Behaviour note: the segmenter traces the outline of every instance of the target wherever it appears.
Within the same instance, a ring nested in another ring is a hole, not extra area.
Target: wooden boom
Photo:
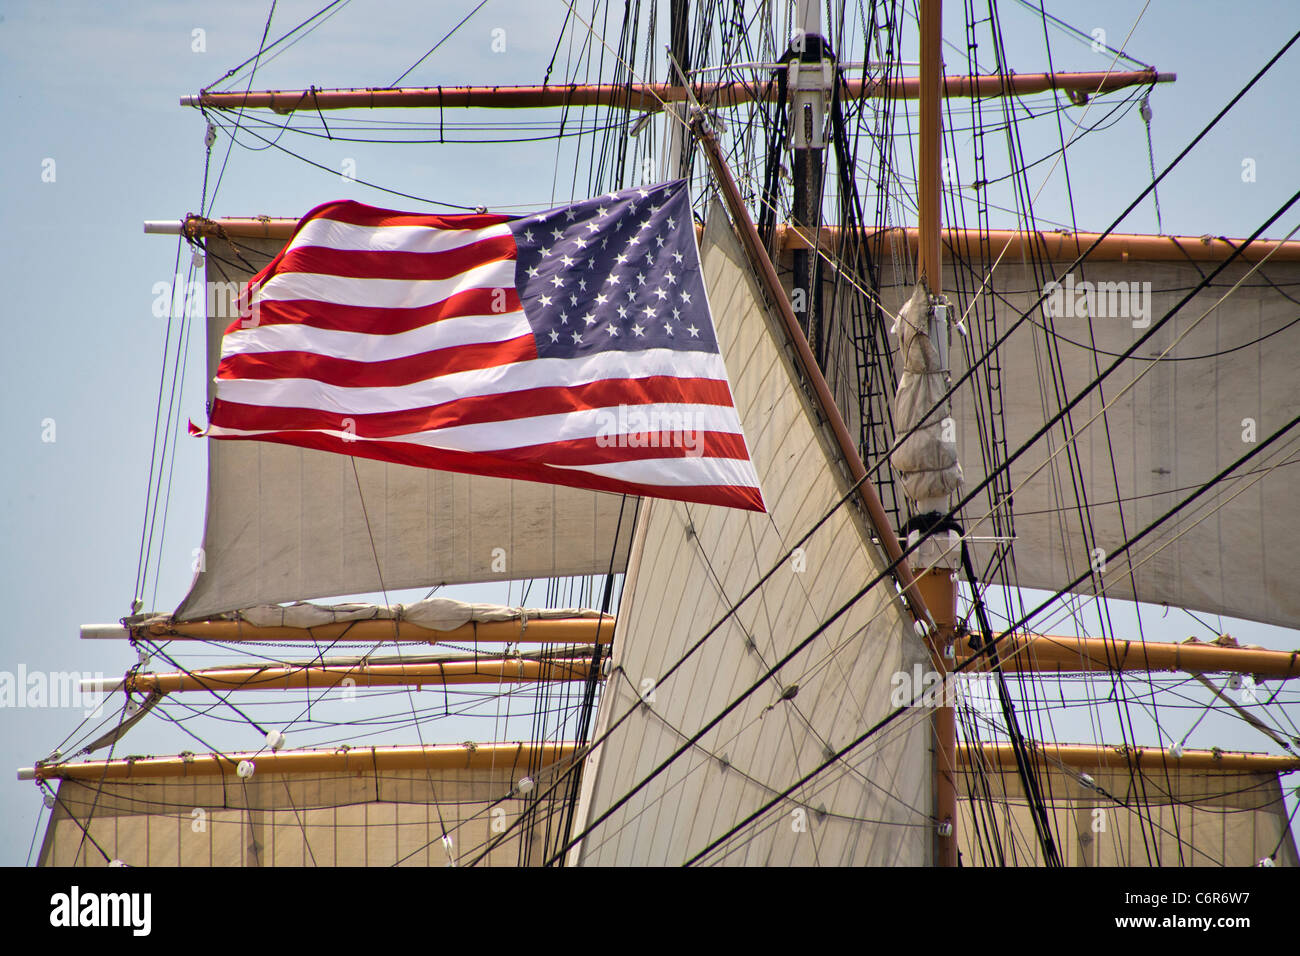
[[[709,106],[734,106],[757,101],[768,102],[776,98],[775,84],[759,81],[699,83],[688,89],[676,84],[560,84],[512,86],[444,86],[417,88],[373,88],[206,92],[180,97],[180,106],[221,109],[268,108],[278,113],[359,108],[486,108],[497,109],[593,106],[656,113],[667,104],[689,102],[692,97]],[[1176,74],[1147,70],[1137,71],[961,75],[944,77],[942,95],[946,98],[974,98],[1024,95],[1055,90],[1086,96],[1136,86],[1176,81]],[[920,77],[897,77],[885,79],[847,79],[839,93],[845,99],[884,98],[918,99],[921,87]]]
[[[131,674],[120,681],[99,680],[83,681],[82,691],[112,692],[121,689],[144,694],[158,692],[163,694],[201,690],[268,690],[319,689],[343,686],[409,686],[547,682],[587,680],[591,670],[591,657],[566,657],[562,658],[456,659],[427,661],[373,662],[363,661],[321,664],[280,664],[205,668],[191,671]]]
[[[202,690],[288,690],[356,686],[407,686],[580,681],[590,676],[590,657],[577,648],[566,656],[470,659],[464,657],[390,661],[367,660],[227,666],[166,673],[136,673],[119,680],[83,680],[82,690],[96,692],[171,693]],[[1041,672],[1178,671],[1192,673],[1247,673],[1263,678],[1300,678],[1300,651],[1280,651],[1229,644],[1148,642],[1046,635],[1007,636],[998,646],[1004,670]],[[972,656],[969,637],[956,642],[959,661]]]
[[[1233,672],[1276,678],[1300,678],[1300,651],[1282,651],[1240,646],[1231,638],[1220,638],[1216,644],[1191,641],[1180,643],[1047,635],[1009,635],[998,640],[997,650],[1003,669],[1013,671],[1056,672],[1127,671],[1181,671],[1191,673]],[[975,654],[967,637],[956,643],[957,660],[963,661]]]
[[[1017,262],[1022,255],[1033,255],[1049,260],[1072,261],[1100,237],[1096,232],[1046,232],[994,229],[981,233],[977,230],[950,227],[942,230],[943,248],[969,259],[992,259],[1006,250],[1005,257]],[[1174,236],[1112,233],[1102,238],[1089,257],[1092,261],[1131,261],[1216,262],[1227,258],[1243,240],[1207,236]],[[244,217],[213,219],[190,215],[183,220],[152,220],[144,223],[147,234],[176,235],[182,233],[193,239],[213,237],[231,238],[288,239],[299,222],[296,218]],[[1243,261],[1258,261],[1269,255],[1271,261],[1300,262],[1300,240],[1260,240],[1255,241],[1240,255]],[[914,255],[918,247],[918,229],[909,227],[898,227],[882,230],[863,230],[862,241],[873,243],[896,239],[906,242]],[[779,254],[813,245],[809,237],[800,230],[784,224],[776,226],[775,251]],[[840,241],[840,226],[823,224],[818,230],[822,250],[833,256]]]
[[[450,630],[440,630],[423,627],[406,620],[380,619],[335,622],[311,627],[257,626],[243,621],[215,620],[189,622],[155,621],[131,627],[115,625],[87,625],[80,630],[83,639],[201,640],[227,643],[250,642],[331,642],[504,643],[550,643],[584,645],[608,644],[613,640],[614,618],[608,615],[601,617],[556,618],[467,623]]]
[[[267,751],[225,754],[192,754],[164,757],[131,757],[102,761],[40,765],[18,770],[19,780],[47,779],[108,780],[174,778],[235,774],[239,761],[253,761],[257,773],[373,773],[403,769],[479,769],[547,765],[570,760],[579,752],[576,743],[563,741],[542,743],[516,742],[505,743],[341,748],[336,750]],[[1082,770],[1101,767],[1175,767],[1183,769],[1231,772],[1288,773],[1300,770],[1300,757],[1210,750],[1186,750],[1177,759],[1161,748],[1130,748],[1059,744],[1032,744],[1033,751],[1065,766]],[[974,760],[995,766],[1014,766],[1016,757],[1009,744],[990,743],[973,745],[962,743],[957,748],[958,765],[969,768]]]
[[[69,779],[88,780],[168,778],[235,774],[240,761],[253,761],[257,773],[374,773],[392,770],[493,769],[547,765],[571,759],[577,750],[575,743],[562,741],[414,746],[358,747],[327,750],[268,751],[225,754],[192,754],[164,757],[131,757],[113,760],[43,765],[18,770],[18,779]]]
[[[1085,770],[1092,768],[1159,768],[1165,766],[1176,769],[1233,772],[1288,773],[1300,770],[1300,757],[1211,750],[1186,750],[1177,759],[1161,748],[1095,746],[1071,744],[1030,744],[1031,751],[1072,769]],[[1016,766],[1016,756],[1010,744],[996,743],[983,743],[973,747],[966,742],[958,745],[958,763],[968,767],[979,761],[987,765],[1012,768]]]

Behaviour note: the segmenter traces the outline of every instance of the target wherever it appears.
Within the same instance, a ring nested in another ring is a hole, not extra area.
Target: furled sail
[[[1131,557],[1109,559],[1120,545],[1292,418],[1300,404],[1300,327],[1292,291],[1300,280],[1300,263],[1270,261],[1205,316],[1250,266],[1234,263],[1195,297],[1047,436],[1012,465],[1008,479],[993,484],[962,510],[967,532],[979,536],[1013,536],[1014,584],[1053,591],[1094,567],[1101,572],[1080,590],[1226,615],[1300,628],[1300,593],[1291,572],[1300,562],[1300,510],[1294,507],[1297,446],[1285,438],[1145,540]],[[1075,271],[997,351],[996,361],[960,386],[953,403],[966,489],[975,488],[1008,451],[1014,451],[1195,286],[1216,264],[1215,262],[1100,261]],[[1029,307],[1069,261],[1032,267],[1003,261],[966,320],[976,357]],[[976,265],[949,263],[943,282],[960,316],[984,278]],[[885,290],[884,305],[896,314],[911,285]],[[954,382],[968,370],[968,357],[954,345],[950,363]],[[994,545],[974,544],[977,568],[988,566]],[[1004,443],[989,428],[991,408],[1005,429]],[[1030,474],[1059,450],[1046,469]],[[1151,361],[1174,344],[1166,359]]]
[[[201,621],[178,622],[166,614],[141,614],[117,624],[83,625],[82,638],[163,641],[194,639],[233,642],[417,642],[434,643],[462,641],[497,643],[609,643],[613,619],[594,610],[510,607],[484,603],[467,603],[448,598],[429,598],[409,604],[379,605],[363,603],[328,605],[299,602],[286,605],[261,605],[216,615]]]
[[[222,615],[215,619],[242,622],[257,628],[289,628],[308,629],[366,621],[401,621],[432,631],[453,631],[471,623],[520,622],[525,635],[529,620],[550,620],[600,617],[599,612],[589,609],[522,608],[483,603],[468,603],[449,598],[435,597],[405,605],[386,606],[358,603],[338,605],[322,605],[299,601],[289,605],[259,605]],[[149,626],[145,620],[140,626]]]
[[[1267,858],[1277,866],[1297,866],[1297,850],[1289,828],[1279,771],[1216,767],[1208,752],[1186,754],[1181,762],[1147,754],[1131,769],[1116,751],[1104,750],[1092,759],[1072,759],[1069,768],[1058,759],[1074,748],[1048,749],[1039,770],[1042,792],[1047,795],[1047,809],[1064,866],[1253,866]],[[1043,865],[1030,807],[1006,746],[990,749],[962,761],[959,835],[965,865]],[[1090,777],[1091,785],[1080,782],[1081,772]],[[1191,758],[1202,755],[1211,759],[1193,762]]]
[[[643,502],[616,626],[613,666],[603,695],[595,735],[610,734],[587,760],[575,835],[592,826],[570,858],[585,865],[685,863],[889,712],[891,677],[929,659],[889,578],[865,595],[779,672],[603,822],[601,816],[885,567],[861,517],[851,505],[841,507],[671,677],[655,684],[849,489],[850,484],[793,371],[783,337],[763,302],[743,253],[720,206],[713,209],[704,233],[702,258],[710,302],[743,425],[771,515],[661,501]],[[929,854],[930,729],[918,712],[852,751],[697,861],[710,864],[922,864]]]
[[[900,441],[890,461],[900,476],[909,499],[916,503],[920,514],[947,510],[948,496],[960,486],[962,473],[956,452],[955,431],[944,396],[950,385],[947,370],[947,342],[935,337],[948,335],[947,320],[933,321],[925,287],[919,284],[899,313],[898,327],[902,369],[895,402],[896,431],[901,435],[916,431]],[[929,412],[936,404],[941,406],[936,412]]]
[[[261,604],[443,584],[620,572],[625,569],[634,500],[578,489],[435,471],[259,442],[209,442],[207,521],[194,581],[175,617],[187,620]],[[238,315],[238,290],[283,244],[273,240],[208,238],[207,267],[209,399],[225,329]]]
[[[419,866],[456,864],[479,855],[493,838],[499,839],[480,864],[516,866],[540,863],[545,855],[547,821],[564,807],[562,798],[539,798],[570,758],[571,745],[500,744],[427,748],[356,748],[345,753],[300,751],[247,756],[255,762],[256,772],[246,779],[236,772],[242,755],[190,757],[188,761],[136,759],[64,768],[39,858],[40,866],[104,866],[113,860],[136,866]],[[521,812],[533,815],[524,826],[513,825]]]

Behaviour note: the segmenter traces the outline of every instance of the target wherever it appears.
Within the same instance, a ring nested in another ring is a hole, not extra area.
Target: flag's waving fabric
[[[623,191],[528,217],[405,214],[344,201],[319,206],[301,221],[286,248],[248,284],[243,313],[225,332],[208,436],[281,442],[410,465],[760,510],[763,499],[732,400],[705,293],[685,181]]]

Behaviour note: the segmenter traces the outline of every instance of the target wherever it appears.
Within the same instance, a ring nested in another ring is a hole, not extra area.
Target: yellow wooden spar
[[[1047,232],[990,229],[982,231],[951,226],[940,230],[943,246],[965,257],[996,257],[1005,247],[1007,259],[1018,259],[1023,255],[1033,255],[1055,260],[1072,260],[1096,244],[1087,258],[1092,261],[1148,262],[1216,262],[1225,260],[1246,240],[1217,237],[1057,231]],[[146,232],[173,234],[182,231],[190,238],[220,237],[230,239],[289,239],[300,220],[288,218],[254,217],[212,219],[191,215],[182,222],[175,220],[146,222]],[[1240,254],[1243,261],[1300,262],[1300,240],[1272,240],[1256,239]],[[805,230],[781,223],[775,228],[774,249],[780,255],[813,245]],[[904,240],[915,255],[919,244],[919,230],[914,227],[894,227],[887,229],[861,232],[862,242]],[[839,225],[822,224],[817,231],[822,249],[829,255],[836,255],[842,238]]]
[[[573,741],[535,743],[531,742],[342,748],[334,750],[306,750],[142,757],[40,766],[19,770],[19,779],[74,779],[85,780],[235,775],[240,761],[253,761],[257,775],[341,772],[372,773],[394,770],[482,769],[547,765],[571,760],[579,750]],[[1075,769],[1140,767],[1151,769],[1167,766],[1184,770],[1263,773],[1287,773],[1300,771],[1300,757],[1214,750],[1184,750],[1178,758],[1161,748],[1132,748],[1068,744],[1030,745],[1050,762]],[[958,767],[984,766],[1015,767],[1016,757],[1009,743],[958,744],[956,752]]]
[[[137,673],[128,675],[122,682],[127,690],[146,694],[156,692],[164,694],[200,690],[262,690],[317,689],[346,686],[446,685],[574,681],[587,679],[591,671],[591,657],[589,653],[586,657],[445,659],[381,662],[366,661],[334,662],[323,664],[284,664],[220,667],[165,673]],[[116,690],[118,686],[94,689]]]
[[[472,643],[609,644],[613,637],[613,616],[600,617],[471,622],[449,630],[439,630],[420,626],[406,620],[378,619],[333,622],[312,627],[258,626],[242,621],[214,620],[180,623],[168,620],[151,622],[132,629],[134,636],[155,640],[180,640],[189,639],[220,642],[363,642]]]
[[[1048,762],[1079,770],[1094,768],[1141,768],[1157,770],[1163,767],[1186,770],[1264,773],[1288,773],[1300,770],[1300,756],[1234,752],[1218,750],[1185,750],[1177,758],[1163,748],[1103,746],[1072,744],[1031,744],[1032,752],[1044,756]],[[1014,768],[1017,762],[1015,753],[1010,743],[984,743],[973,746],[967,743],[959,743],[957,753],[959,766],[969,767],[977,764]]]
[[[1191,673],[1233,672],[1276,678],[1300,678],[1300,651],[1283,651],[1241,646],[1226,635],[1213,642],[1155,642],[1053,635],[1008,635],[997,640],[998,658],[1004,670],[1042,672],[1079,672],[1129,670],[1144,671],[1181,671]],[[968,638],[962,638],[956,645],[957,658],[961,662],[975,655]],[[983,670],[988,666],[978,661],[970,670]]]
[[[669,103],[681,103],[693,98],[712,106],[733,106],[774,97],[772,86],[747,82],[697,83],[689,89],[671,82],[655,84],[634,82],[625,84],[551,84],[540,86],[447,86],[416,88],[373,88],[205,92],[180,98],[181,106],[221,109],[270,109],[283,115],[298,110],[402,108],[492,108],[496,109],[595,106],[654,112]],[[947,98],[983,97],[1012,94],[1021,95],[1057,90],[1087,95],[1130,87],[1175,81],[1176,75],[1149,70],[1129,71],[959,75],[944,77],[941,95]],[[924,96],[924,80],[914,76],[882,79],[846,79],[840,94],[847,99],[890,97],[912,99]]]
[[[1219,237],[1108,233],[1060,230],[1051,232],[999,229],[983,230],[940,226],[941,246],[961,259],[995,259],[1001,256],[1012,261],[1028,256],[1055,261],[1071,261],[1087,252],[1089,261],[1117,261],[1137,265],[1144,262],[1221,262],[1234,253],[1246,240]],[[1256,240],[1240,252],[1242,261],[1300,262],[1300,240]],[[860,232],[864,243],[904,241],[914,255],[920,247],[920,229],[913,227],[895,227]],[[813,241],[806,231],[785,225],[776,226],[775,245],[780,253],[812,246]],[[817,232],[820,246],[829,255],[837,255],[844,238],[838,225],[822,225]]]
[[[590,651],[577,647],[555,657],[470,658],[460,657],[395,660],[342,660],[296,664],[239,665],[172,672],[128,674],[122,681],[97,681],[85,690],[114,691],[123,687],[135,693],[171,693],[200,690],[227,690],[306,689],[351,686],[405,686],[545,682],[586,680],[590,675]],[[1270,678],[1300,678],[1300,652],[1238,646],[1234,643],[1152,642],[1052,635],[1013,635],[999,641],[999,660],[1004,670],[1054,673],[1127,670],[1136,671],[1180,671],[1190,673],[1240,673]],[[974,656],[968,637],[956,642],[958,662]],[[986,671],[988,664],[979,660],[966,671]],[[611,621],[602,628],[612,634]]]
[[[338,772],[373,773],[394,770],[492,769],[544,766],[571,759],[576,751],[576,743],[561,741],[412,746],[358,747],[321,750],[266,751],[223,754],[191,754],[163,757],[141,757],[39,766],[19,770],[19,780],[73,779],[86,780],[236,775],[240,762],[253,762],[256,774],[296,774]]]

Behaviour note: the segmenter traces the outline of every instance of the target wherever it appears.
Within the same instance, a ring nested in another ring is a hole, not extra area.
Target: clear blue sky
[[[0,593],[8,616],[0,635],[0,669],[121,673],[133,660],[122,643],[78,641],[79,624],[117,619],[128,612],[142,519],[164,329],[151,310],[154,284],[171,277],[175,240],[142,235],[142,220],[178,218],[199,206],[204,154],[202,117],[176,103],[255,52],[269,3],[21,2],[0,1],[0,171],[0,268],[4,269],[6,346],[0,354]],[[1179,77],[1153,94],[1155,160],[1162,166],[1300,24],[1300,8],[1288,0],[1243,4],[1153,1],[1126,44],[1131,54]],[[1294,190],[1300,168],[1294,96],[1300,85],[1300,51],[1294,51],[1160,190],[1166,233],[1244,236]],[[358,177],[461,204],[549,206],[572,191],[548,147],[515,150],[466,145],[383,147],[296,140],[289,145],[333,170],[354,159]],[[319,31],[259,70],[255,88],[388,85],[475,4],[354,1]],[[565,12],[559,0],[492,0],[457,36],[406,78],[406,84],[541,82]],[[296,216],[328,199],[353,198],[379,205],[412,206],[278,153],[234,150],[220,184],[214,214]],[[32,785],[13,780],[13,769],[44,756],[79,720],[75,710],[0,709],[0,863],[24,861],[40,802]],[[1145,132],[1135,113],[1070,154],[1080,228],[1102,228],[1148,181]],[[202,536],[205,460],[203,442],[181,439],[156,606],[174,608],[188,586],[190,553]],[[1118,46],[1142,8],[1138,3],[1099,2],[1083,5],[1048,2],[1048,10]],[[1019,73],[1047,69],[1040,23],[1024,6],[1002,3],[1009,59]],[[1103,69],[1110,60],[1053,33],[1057,69]],[[201,352],[195,350],[185,383],[184,416],[204,420]],[[1261,751],[1266,742],[1248,730],[1209,722],[1220,738],[1191,741]],[[1293,632],[1243,625],[1231,629],[1241,637],[1280,648],[1300,646]],[[315,1],[278,3],[272,36],[316,11]],[[1036,207],[1048,219],[1069,220],[1062,192],[1050,183]],[[1124,224],[1127,231],[1155,231],[1149,204]],[[1183,619],[1158,635],[1179,640],[1193,630]],[[148,751],[154,740],[142,731],[126,752]],[[1255,182],[1242,182],[1242,161],[1255,160]],[[951,3],[947,38],[962,41]],[[505,30],[506,52],[491,48],[496,29]],[[204,30],[205,52],[193,51],[195,29]],[[228,142],[219,140],[214,174]]]

